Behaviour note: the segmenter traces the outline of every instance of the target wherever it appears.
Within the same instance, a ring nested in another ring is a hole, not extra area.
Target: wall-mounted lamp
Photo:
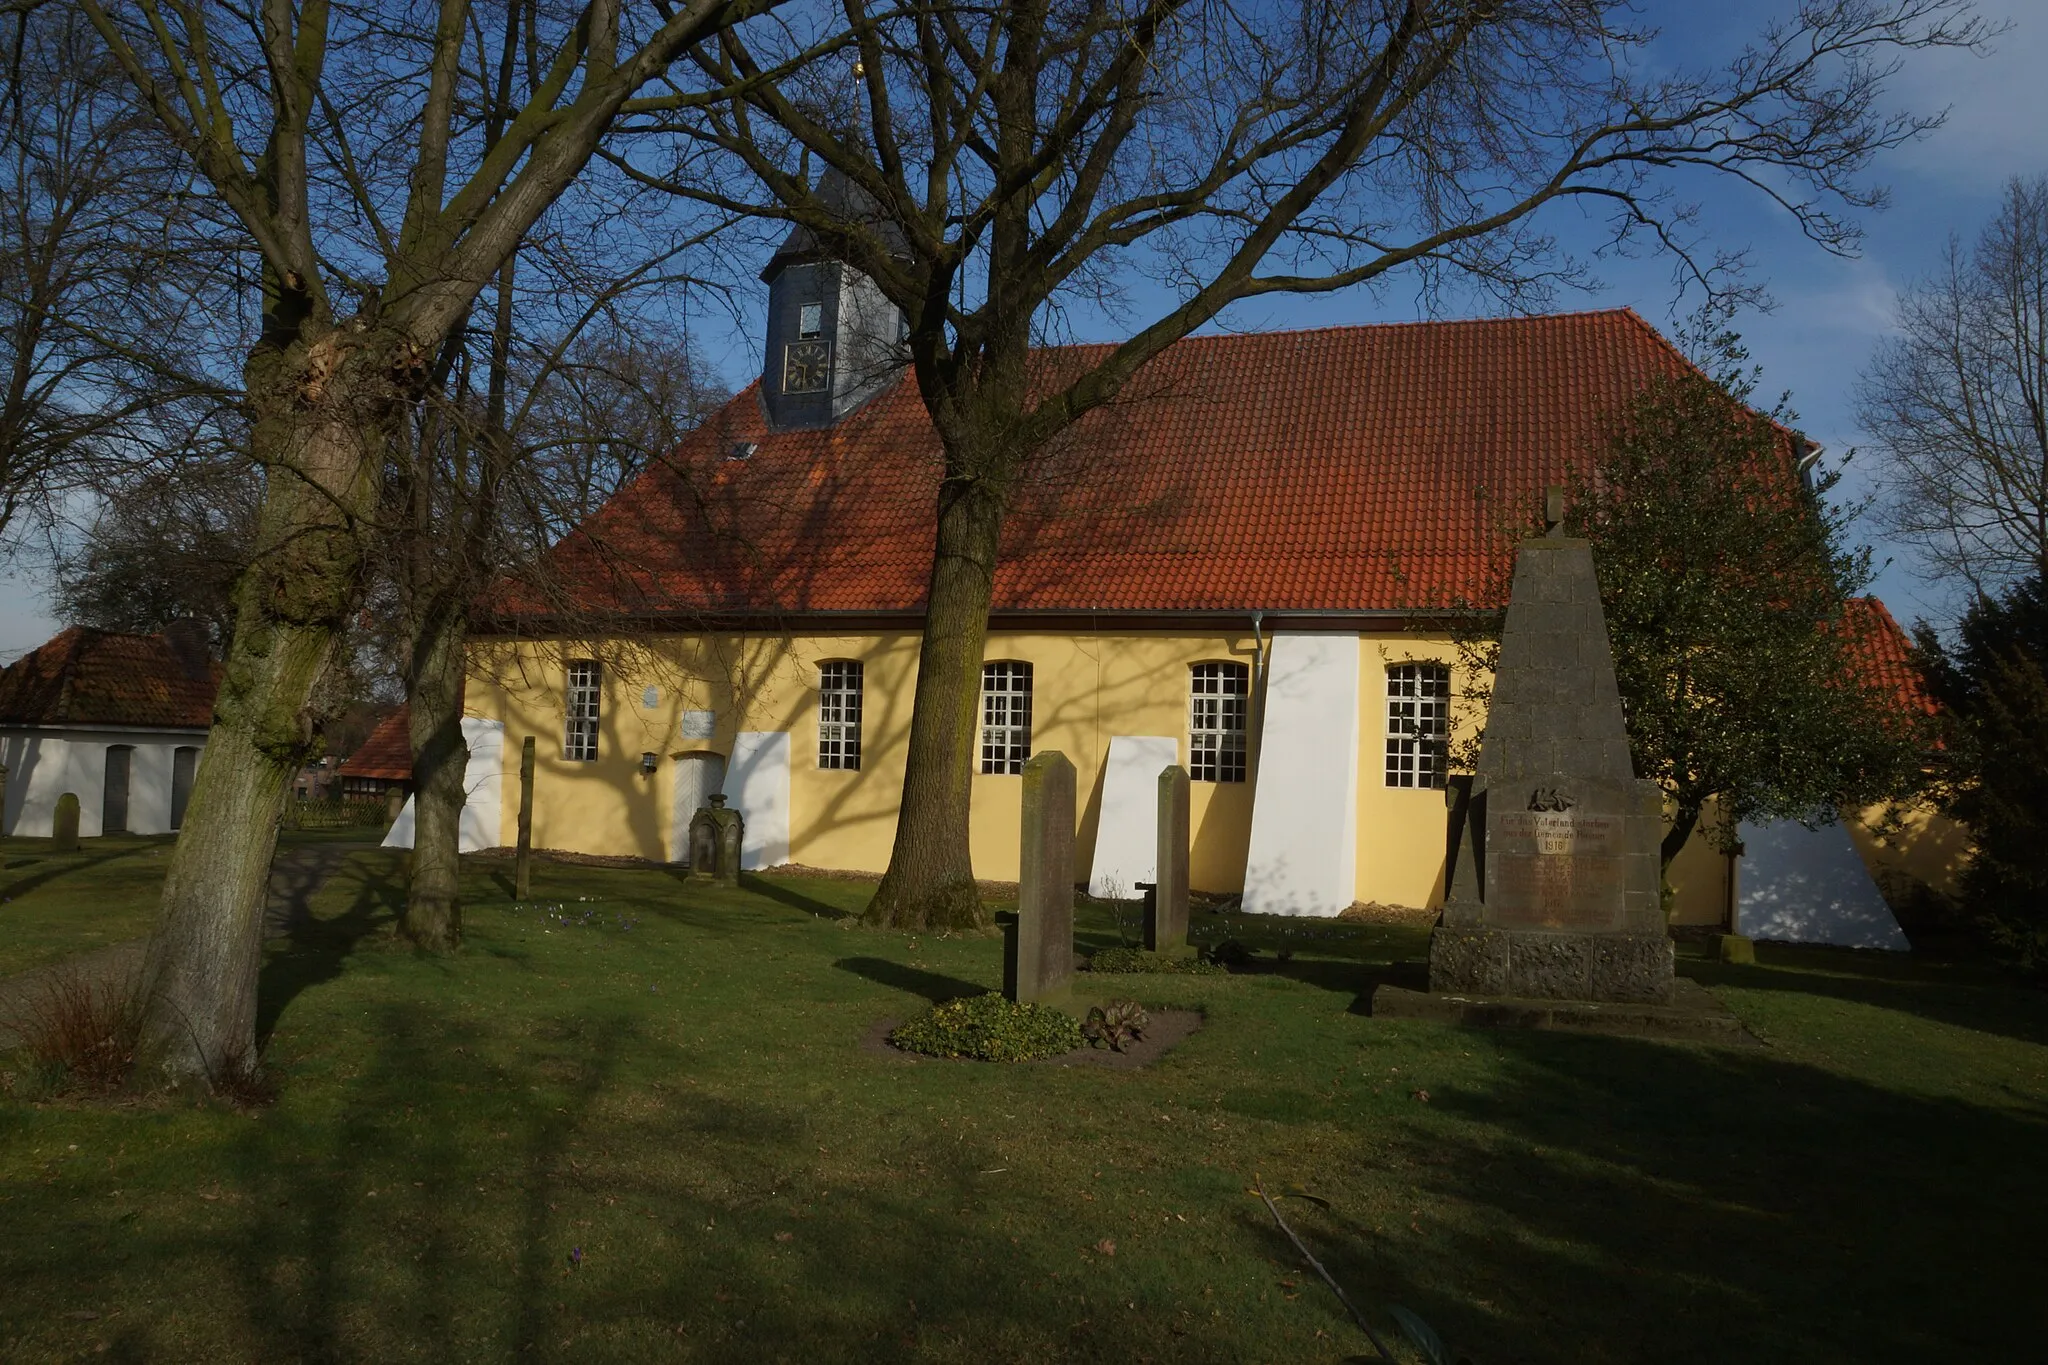
[[[648,750],[640,755],[640,771],[644,774],[651,775],[656,771],[658,760],[657,754]]]

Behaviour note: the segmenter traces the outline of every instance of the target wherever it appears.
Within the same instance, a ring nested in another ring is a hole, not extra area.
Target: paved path
[[[301,845],[281,850],[273,861],[264,918],[264,937],[272,940],[288,936],[310,916],[310,900],[353,853],[380,846],[368,842]],[[117,982],[139,973],[147,938],[136,938],[80,954],[0,980],[0,1047],[12,1046],[14,1035],[8,1024],[36,999],[53,973],[62,972],[94,984]]]

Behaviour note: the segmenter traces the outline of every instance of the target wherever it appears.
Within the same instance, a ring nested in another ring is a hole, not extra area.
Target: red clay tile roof
[[[1651,378],[1686,364],[1670,344],[1631,310],[1540,317],[1389,325],[1190,338],[1172,347],[1133,381],[1119,402],[1078,422],[1035,484],[1014,499],[993,599],[996,611],[1366,611],[1449,605],[1473,594],[1499,527],[1598,447],[1601,420]],[[900,380],[857,412],[826,430],[769,431],[752,387],[690,436],[672,459],[645,471],[555,551],[558,570],[595,607],[655,615],[915,612],[922,604],[933,542],[939,444],[913,382]],[[1104,348],[1078,346],[1039,353],[1047,366],[1081,363]],[[505,616],[540,610],[536,600],[508,592],[494,604]],[[727,458],[739,442],[755,447],[746,459]]]
[[[218,663],[195,659],[189,669],[170,640],[162,635],[133,635],[72,626],[0,672],[0,723],[38,725],[115,725],[205,729],[209,727],[221,669]]]
[[[1849,655],[1862,679],[1884,696],[1894,697],[1903,711],[1926,716],[1936,715],[1938,707],[1911,656],[1911,642],[1881,601],[1874,597],[1861,597],[1848,600],[1843,620]]]
[[[392,780],[410,780],[412,776],[412,756],[409,733],[409,705],[402,704],[384,718],[349,758],[336,769],[340,776]]]

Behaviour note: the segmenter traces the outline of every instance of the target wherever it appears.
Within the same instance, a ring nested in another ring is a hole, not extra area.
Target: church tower
[[[907,360],[902,314],[868,277],[830,255],[807,226],[797,225],[761,272],[769,291],[762,397],[771,426],[780,429],[829,426],[857,408],[889,383]],[[884,218],[871,198],[835,168],[826,171],[817,188],[820,199],[830,211],[876,229],[893,251],[907,252],[899,229]]]

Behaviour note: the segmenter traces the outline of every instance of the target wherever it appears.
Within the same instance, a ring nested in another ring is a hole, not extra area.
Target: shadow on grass
[[[750,873],[742,873],[739,878],[739,888],[795,909],[827,920],[839,920],[852,917],[856,912],[807,895],[785,884]],[[678,877],[687,880],[688,873],[677,873]]]
[[[2048,993],[2021,985],[1995,968],[1977,964],[1930,964],[1900,955],[1760,944],[1756,966],[1735,966],[1708,960],[1680,959],[1680,971],[1707,986],[1816,996],[1910,1014],[1935,1023],[2002,1036],[2034,1044],[2048,1044]]]
[[[260,979],[256,1033],[259,1050],[267,1046],[281,1013],[304,991],[339,977],[347,958],[366,937],[396,922],[405,902],[406,884],[401,857],[361,857],[342,870],[360,879],[348,908],[340,914],[326,918],[304,913],[289,926],[282,946],[274,949],[264,965]]]
[[[128,1216],[94,1151],[63,1177],[14,1184],[0,1257],[14,1319],[46,1334],[112,1333],[115,1359],[888,1361],[1248,1361],[1326,1358],[1310,1330],[1352,1343],[1341,1314],[1243,1185],[1257,1169],[1275,1190],[1298,1180],[1338,1201],[1331,1211],[1288,1200],[1288,1219],[1383,1329],[1390,1301],[1420,1312],[1457,1350],[1489,1365],[1705,1365],[1709,1362],[2027,1360],[2038,1347],[2038,1229],[2048,1212],[2043,1113],[1885,1088],[1776,1056],[1553,1034],[1493,1032],[1463,1081],[1424,1074],[1459,1056],[1429,1025],[1388,1026],[1404,1079],[1432,1092],[1396,1119],[1367,1121],[1323,1083],[1365,1034],[1314,1033],[1309,1063],[1268,1060],[1274,1084],[1302,1087],[1303,1114],[1214,1129],[1175,1186],[1164,1156],[1126,1122],[1166,1105],[1179,1132],[1211,1087],[1264,1074],[1117,1077],[1149,1102],[1121,1112],[1101,1077],[1036,1072],[1063,1109],[1098,1096],[1106,1133],[1036,1128],[1008,1103],[980,1109],[964,1097],[1029,1082],[1019,1073],[930,1068],[896,1072],[866,1101],[841,1070],[779,1073],[800,1033],[751,1020],[752,1038],[597,994],[541,1004],[522,986],[479,1001],[401,958],[387,986],[366,987],[309,1033],[297,1091],[259,1120],[229,1120],[178,1151],[176,1192]],[[1022,1140],[1044,1146],[1059,1132],[1081,1148],[1005,1180]],[[1270,1340],[1231,1318],[1272,1305]],[[1066,1187],[1110,1171],[1102,1203]],[[890,962],[891,975],[929,984],[951,979]],[[62,1311],[121,1309],[87,1328]],[[1117,1177],[1152,1191],[1113,1205]],[[138,1147],[158,1128],[147,1114],[132,1121]],[[1111,1234],[1122,1244],[1113,1261],[1089,1249]],[[987,1122],[939,1126],[958,1108]]]
[[[1487,1035],[1505,1062],[1482,1087],[1432,1086],[1428,1125],[1397,1130],[1396,1140],[1368,1158],[1410,1186],[1394,1208],[1322,1210],[1289,1201],[1282,1210],[1340,1282],[1389,1329],[1388,1302],[1419,1312],[1457,1353],[1479,1360],[1614,1365],[1643,1361],[1694,1362],[2020,1359],[2038,1350],[2036,1229],[2048,1209],[2044,1116],[1891,1090],[1763,1055],[1505,1030]],[[1299,1258],[1256,1204],[1238,1216],[1275,1262],[1298,1266]],[[1266,1170],[1274,1189],[1296,1173]]]
[[[96,868],[149,849],[167,846],[168,840],[161,843],[142,843],[100,851],[85,851],[72,855],[47,853],[31,856],[39,866],[37,871],[0,885],[0,894],[10,898],[21,896],[68,874]],[[32,859],[24,858],[13,866],[25,866]]]
[[[920,996],[935,1004],[958,998],[985,994],[988,988],[975,983],[876,957],[855,957],[837,960],[833,966],[888,987]]]
[[[990,1359],[1237,1361],[1243,1345],[1167,1333],[1161,1323],[1185,1315],[1178,1293],[1108,1266],[1083,1283],[1072,1247],[1023,1248],[994,1221],[973,1212],[1003,1151],[982,1137],[902,1127],[880,1171],[811,1176],[805,1157],[842,1136],[799,1101],[765,1093],[705,1094],[672,1071],[656,1080],[646,1065],[657,1045],[631,1016],[604,1013],[534,1020],[517,1051],[449,1008],[388,1004],[362,1026],[376,1041],[337,1097],[336,1120],[295,1133],[252,1124],[231,1151],[232,1183],[214,1228],[136,1227],[129,1239],[151,1261],[194,1255],[229,1259],[241,1312],[229,1335],[255,1358],[336,1361],[460,1354],[466,1359],[864,1361],[959,1358],[968,1341],[1002,1346]],[[114,1359],[159,1359],[165,1343],[142,1325],[128,1327]]]

